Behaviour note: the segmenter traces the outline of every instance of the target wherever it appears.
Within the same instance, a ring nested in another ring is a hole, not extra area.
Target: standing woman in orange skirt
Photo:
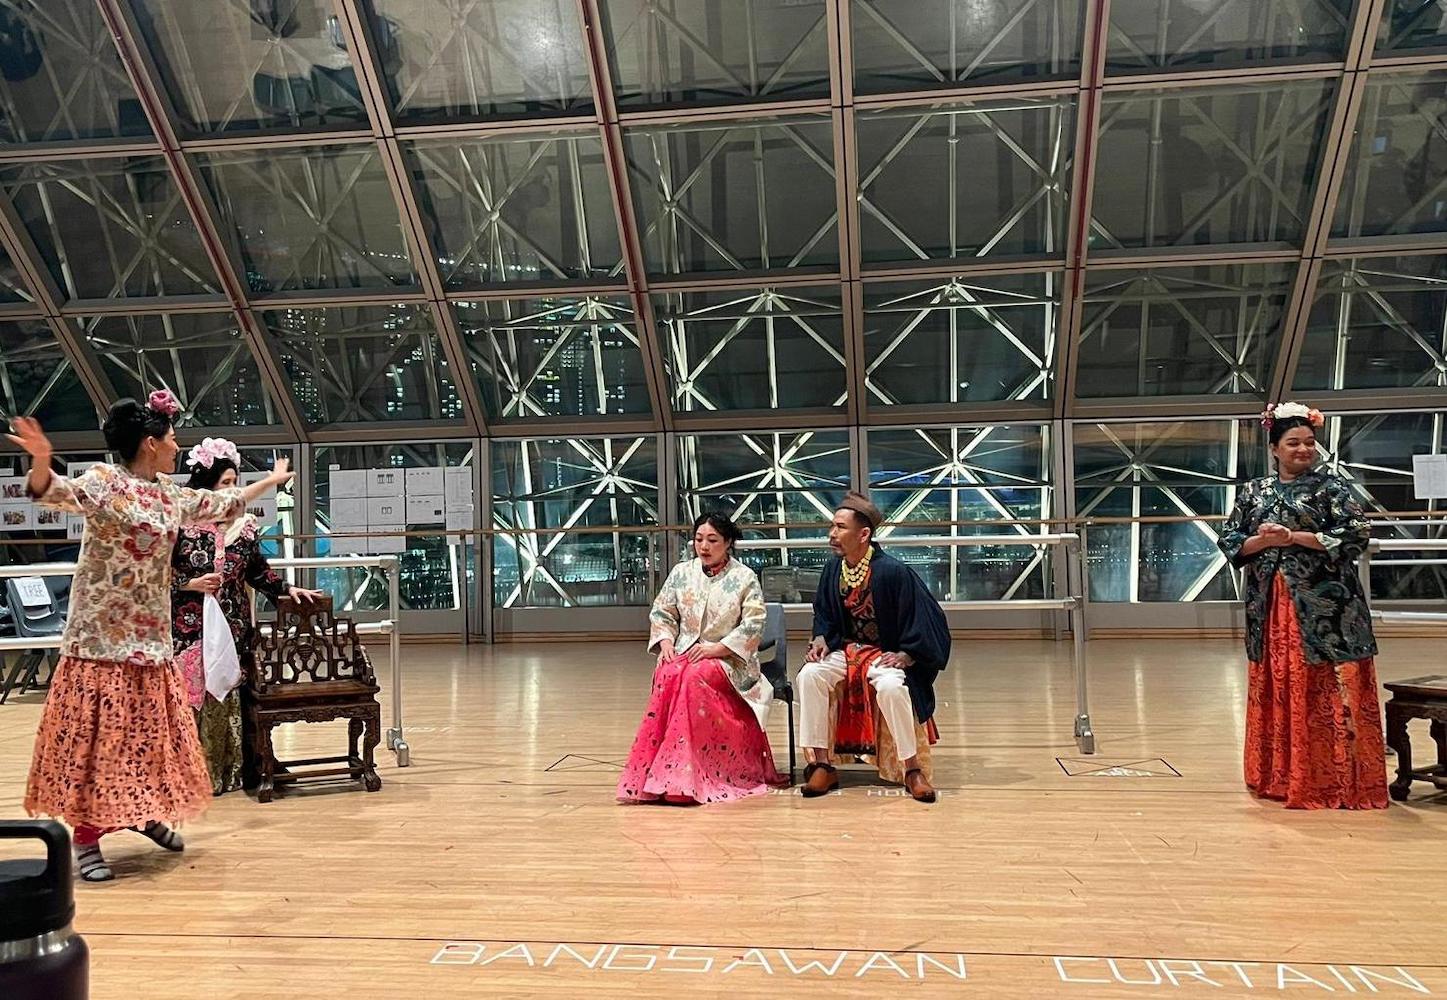
[[[1249,676],[1244,779],[1254,795],[1281,801],[1289,808],[1385,808],[1388,803],[1384,741],[1373,656],[1378,652],[1356,563],[1369,541],[1369,527],[1343,479],[1317,466],[1316,432],[1325,422],[1320,412],[1294,402],[1271,406],[1262,417],[1278,473],[1244,485],[1218,543],[1234,567],[1245,567]]]
[[[123,459],[120,465],[99,464],[73,480],[51,472],[52,446],[34,419],[15,418],[8,438],[32,456],[28,487],[38,504],[84,516],[85,526],[59,662],[41,718],[24,801],[28,813],[58,816],[73,825],[78,874],[89,882],[114,878],[100,851],[100,836],[129,827],[172,852],[183,849],[181,837],[167,825],[200,814],[211,800],[211,783],[182,680],[171,663],[170,604],[171,552],[181,526],[199,522],[226,523],[244,514],[247,504],[291,478],[285,459],[268,478],[243,489],[212,491],[184,489],[170,481],[178,449],[172,424],[181,407],[168,391],[153,392],[145,405],[129,398],[113,405],[103,428],[109,450]]]

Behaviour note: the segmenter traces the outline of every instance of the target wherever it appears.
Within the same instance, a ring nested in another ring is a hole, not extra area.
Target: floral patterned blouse
[[[1377,650],[1357,563],[1369,540],[1369,526],[1345,482],[1337,476],[1318,468],[1285,483],[1274,475],[1251,481],[1240,489],[1233,512],[1223,528],[1217,544],[1234,567],[1246,567],[1247,655],[1258,663],[1263,655],[1265,620],[1272,585],[1278,573],[1284,578],[1297,613],[1308,663],[1339,663],[1376,655]],[[1294,530],[1314,533],[1326,552],[1297,546],[1267,548],[1248,558],[1240,554],[1245,543],[1268,520]]]
[[[751,690],[761,678],[758,655],[766,614],[761,586],[754,571],[736,559],[731,559],[723,571],[711,577],[705,573],[701,560],[696,558],[677,564],[670,573],[653,604],[650,613],[649,651],[655,651],[664,639],[673,640],[676,653],[682,654],[698,642],[719,642],[733,652],[723,663],[735,688],[742,692]]]
[[[173,660],[170,615],[172,548],[182,526],[200,522],[230,523],[246,511],[240,489],[205,491],[180,487],[165,475],[147,481],[118,466],[99,463],[74,480],[52,473],[51,484],[36,503],[85,517],[85,528],[71,592],[70,611],[62,638],[62,655],[98,661],[142,665],[164,665]]]

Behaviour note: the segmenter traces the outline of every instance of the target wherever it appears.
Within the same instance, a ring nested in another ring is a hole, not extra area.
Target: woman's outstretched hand
[[[28,453],[38,463],[48,463],[53,453],[53,448],[37,420],[29,417],[16,417],[10,421],[10,432],[6,436],[8,440]]]

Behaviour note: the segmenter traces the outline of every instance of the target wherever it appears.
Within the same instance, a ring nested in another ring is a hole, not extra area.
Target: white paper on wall
[[[68,523],[72,516],[56,509],[34,506],[35,531],[68,531]],[[83,529],[83,518],[76,518]]]
[[[371,469],[366,471],[366,496],[370,498],[390,497],[400,499],[405,495],[405,469]]]
[[[442,496],[445,491],[445,469],[441,467],[426,467],[405,469],[406,491],[409,496],[415,494],[421,496]]]
[[[1414,492],[1416,499],[1436,499],[1447,498],[1447,455],[1413,455],[1413,468]]]
[[[343,470],[338,467],[331,467],[329,471],[329,494],[332,501],[341,498],[361,498],[367,496],[367,472],[363,470]]]
[[[375,555],[400,554],[406,552],[406,538],[398,535],[390,536],[375,536],[368,539],[368,552]]]
[[[445,469],[445,496],[447,507],[473,507],[473,471],[471,467],[456,467]]]
[[[360,555],[364,553],[367,541],[366,536],[352,537],[344,537],[329,536],[329,554],[333,556]]]
[[[367,529],[368,501],[364,498],[343,498],[331,500],[330,508],[330,523],[333,530],[340,532],[352,531],[363,532]]]
[[[29,497],[26,488],[26,477],[14,475],[0,476],[0,502],[15,502],[22,501],[29,502]]]
[[[472,530],[475,526],[474,515],[474,508],[470,506],[453,507],[449,506],[446,512],[446,529],[450,531]]]
[[[406,503],[401,497],[368,497],[366,519],[369,530],[384,531],[401,531],[405,529],[406,519]]]
[[[445,523],[445,505],[443,495],[415,495],[409,492],[406,501],[406,514],[405,519],[407,525],[439,525]]]
[[[278,522],[278,516],[277,497],[275,491],[271,491],[251,503],[248,507],[248,512],[256,517],[261,527],[266,528],[275,526]],[[241,486],[246,486],[265,479],[269,472],[245,472],[239,474],[238,481]]]
[[[34,508],[29,500],[11,501],[0,501],[0,532],[25,532],[33,530],[34,524]]]

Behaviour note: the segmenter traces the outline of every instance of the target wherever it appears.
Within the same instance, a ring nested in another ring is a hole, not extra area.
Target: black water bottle
[[[88,1000],[88,947],[71,929],[74,907],[70,837],[64,827],[54,821],[0,821],[0,839],[36,839],[46,843],[47,859],[0,861],[0,998],[7,1000]]]

